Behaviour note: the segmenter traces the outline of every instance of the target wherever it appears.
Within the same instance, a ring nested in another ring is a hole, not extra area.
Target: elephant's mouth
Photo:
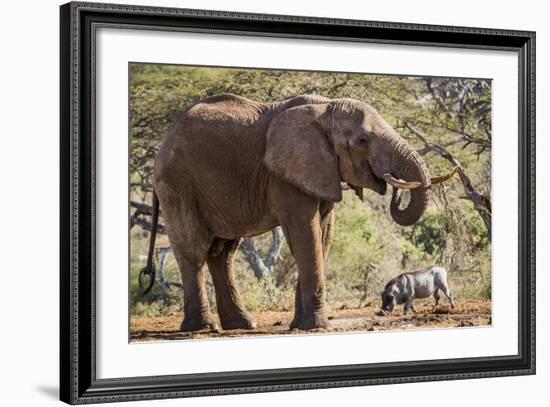
[[[381,195],[385,195],[387,188],[386,181],[378,177],[375,173],[368,159],[362,160],[356,160],[351,152],[349,143],[348,141],[345,151],[351,165],[351,171],[345,171],[346,166],[341,166],[340,156],[338,156],[339,166],[342,180],[353,186],[355,190],[362,188],[368,188]]]
[[[385,195],[387,191],[387,184],[384,180],[379,178],[375,176],[373,180],[374,181],[373,185],[371,189],[381,195]]]
[[[386,181],[376,175],[372,168],[368,160],[365,162],[366,170],[366,175],[367,181],[365,187],[366,187],[381,195],[385,195],[387,191],[387,185]]]

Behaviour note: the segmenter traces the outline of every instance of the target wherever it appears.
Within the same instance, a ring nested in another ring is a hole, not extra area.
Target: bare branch
[[[264,278],[271,274],[273,267],[279,256],[284,242],[284,236],[280,227],[277,227],[272,230],[272,242],[264,260],[262,259],[255,246],[254,238],[248,237],[243,239],[239,248],[245,255],[250,266],[253,270],[255,275],[258,279]]]
[[[492,217],[491,208],[491,202],[489,197],[478,192],[474,187],[472,182],[461,163],[448,152],[445,148],[428,141],[425,135],[411,124],[408,121],[405,125],[424,145],[426,150],[432,151],[444,158],[457,168],[457,172],[462,183],[467,197],[474,205],[474,207],[478,212],[482,218],[487,228],[489,238],[491,241],[491,221]]]
[[[139,215],[138,211],[131,216],[130,221],[130,227],[131,229],[134,225],[138,225],[144,229],[144,230],[151,231],[152,226],[151,223],[139,216]],[[157,228],[157,233],[164,234],[166,234],[166,230],[164,226],[158,223]]]

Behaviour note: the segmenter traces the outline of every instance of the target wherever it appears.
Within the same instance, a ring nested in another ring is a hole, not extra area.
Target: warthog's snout
[[[382,295],[382,303],[381,310],[384,314],[387,313],[391,313],[393,310],[396,304],[396,298],[394,294],[393,294],[390,289],[389,291],[385,291]]]

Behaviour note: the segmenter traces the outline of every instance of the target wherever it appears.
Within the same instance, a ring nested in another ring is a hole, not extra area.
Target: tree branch
[[[478,192],[474,187],[472,182],[461,163],[457,159],[453,157],[451,153],[443,147],[429,142],[424,134],[407,121],[405,125],[425,146],[425,151],[433,151],[448,161],[456,168],[465,191],[467,199],[471,201],[483,220],[487,229],[489,240],[491,240],[491,221],[492,219],[491,204],[490,198]]]

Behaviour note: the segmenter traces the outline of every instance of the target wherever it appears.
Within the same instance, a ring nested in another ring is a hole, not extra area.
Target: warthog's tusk
[[[414,182],[409,182],[402,180],[397,179],[392,175],[388,173],[387,173],[383,175],[384,182],[385,181],[391,185],[396,188],[410,190],[418,188],[423,186],[424,185],[420,182],[412,181]]]
[[[431,183],[432,185],[437,184],[444,182],[448,180],[457,172],[458,168],[458,166],[455,166],[452,171],[448,174],[443,176],[435,177],[431,178]]]

